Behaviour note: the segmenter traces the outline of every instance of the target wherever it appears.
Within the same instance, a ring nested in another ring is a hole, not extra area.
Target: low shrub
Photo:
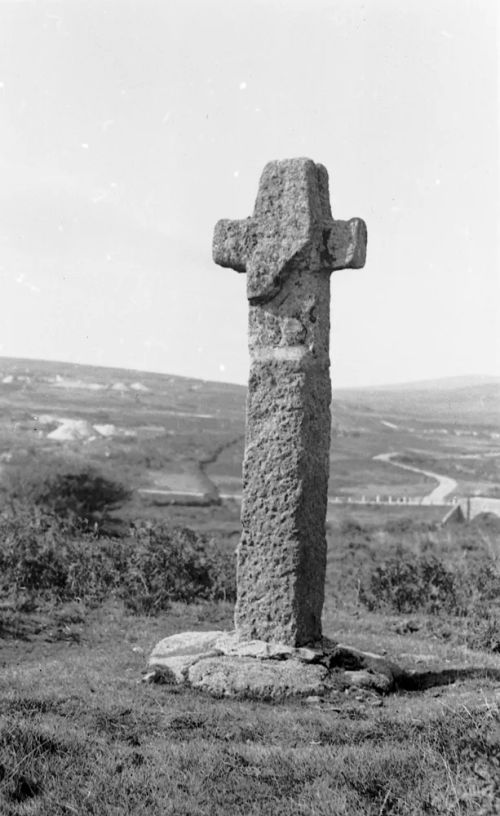
[[[129,608],[135,611],[149,613],[165,608],[172,599],[190,603],[198,599],[234,601],[236,593],[235,572],[233,558],[218,550],[215,542],[188,528],[171,527],[164,523],[150,524],[145,523],[136,527],[130,540],[127,567],[120,590],[121,596]]]
[[[406,614],[417,611],[427,611],[432,613],[441,608],[456,605],[456,587],[453,573],[438,559],[432,556],[416,556],[407,553],[404,557],[397,555],[374,567],[373,571],[361,584],[359,594],[360,601],[371,610],[384,609]]]
[[[489,556],[481,562],[462,560],[458,563],[448,563],[432,553],[415,554],[410,552],[398,552],[380,564],[373,567],[371,571],[360,583],[359,599],[368,609],[392,611],[402,614],[421,612],[432,614],[446,613],[457,616],[465,616],[472,612],[476,614],[480,607],[500,597],[500,574],[496,562]]]
[[[166,609],[173,600],[192,602],[200,599],[217,600],[235,598],[234,566],[231,556],[218,551],[214,542],[187,528],[174,528],[164,524],[143,525],[132,529],[129,536],[122,539],[100,538],[89,532],[78,532],[72,525],[53,516],[26,509],[15,514],[5,512],[0,518],[0,590],[4,598],[10,598],[16,608],[34,608],[42,602],[60,603],[75,600],[96,604],[110,597],[120,598],[131,611],[151,613]]]
[[[61,518],[99,527],[107,517],[109,513],[130,498],[130,490],[117,481],[88,463],[55,457],[47,457],[24,464],[8,468],[4,474],[2,487],[5,502],[19,506],[35,507],[46,513],[52,513]]]

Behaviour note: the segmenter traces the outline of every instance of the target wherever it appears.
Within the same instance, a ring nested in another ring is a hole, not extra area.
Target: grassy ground
[[[7,667],[2,671],[1,812],[9,816],[20,814],[266,814],[493,813],[500,772],[499,661],[476,654],[461,655],[462,660],[476,665],[477,676],[459,677],[452,687],[436,685],[417,694],[383,698],[360,694],[342,694],[327,702],[298,702],[274,705],[248,701],[213,700],[180,688],[143,685],[138,681],[147,651],[159,637],[181,629],[231,625],[229,607],[178,608],[162,619],[127,618],[112,606],[89,617],[84,625],[73,625],[73,639],[41,641],[28,644],[6,643]],[[339,620],[337,634],[357,643],[366,639],[366,626],[380,643],[385,641],[381,621],[370,617],[357,623]],[[422,643],[409,636],[405,645],[418,665]]]
[[[399,507],[329,507],[329,555],[323,630],[330,638],[387,655],[407,669],[418,670],[418,690],[383,697],[367,691],[339,692],[330,699],[269,704],[252,700],[216,700],[183,688],[140,683],[149,650],[161,637],[181,631],[232,627],[232,608],[226,603],[175,604],[155,617],[132,613],[130,603],[114,600],[86,606],[77,598],[63,605],[52,595],[0,608],[0,814],[7,816],[77,816],[259,814],[298,816],[413,814],[491,814],[500,812],[500,643],[499,530],[490,524],[438,529],[430,509]],[[85,419],[134,433],[65,444],[64,453],[109,468],[114,477],[143,487],[166,473],[182,478],[205,471],[230,492],[238,492],[244,421],[244,388],[149,374],[16,361],[1,374],[27,375],[0,388],[0,470],[17,461],[30,463],[61,445],[46,438],[51,426],[37,421],[44,415]],[[435,472],[454,473],[463,491],[499,489],[497,464],[482,455],[492,450],[496,418],[495,393],[479,388],[470,392],[403,394],[357,392],[335,400],[331,493],[422,494],[433,487],[418,475],[403,471],[372,461],[375,454],[395,450],[431,458]],[[220,551],[230,552],[238,541],[239,505],[229,502],[219,507],[145,507],[135,494],[123,518],[178,522],[215,536]],[[120,565],[115,546],[105,563],[110,572],[122,566],[137,594],[148,574],[142,561]],[[23,568],[40,566],[39,553],[26,538]],[[165,575],[157,556],[149,561],[151,580]],[[45,538],[45,564],[50,566],[51,539]],[[57,375],[72,381],[72,387],[54,384]],[[126,390],[112,390],[118,382],[126,382]],[[84,546],[77,557],[85,568]],[[133,390],[136,380],[149,390]],[[96,587],[103,569],[95,569]],[[88,383],[75,388],[75,377]]]
[[[332,814],[497,814],[500,791],[500,643],[481,637],[481,622],[474,613],[474,597],[466,614],[458,615],[448,593],[461,589],[458,581],[451,587],[440,572],[443,611],[432,607],[432,593],[424,594],[410,611],[398,614],[380,589],[371,610],[362,601],[360,587],[373,575],[378,567],[390,576],[391,559],[399,552],[403,561],[439,555],[442,563],[473,577],[475,566],[489,556],[495,564],[500,553],[497,528],[475,524],[452,531],[402,519],[365,518],[362,524],[344,515],[331,522],[324,634],[357,647],[385,652],[404,667],[419,670],[421,690],[383,697],[364,691],[339,692],[333,698],[271,704],[250,700],[216,700],[179,687],[142,684],[140,678],[150,648],[161,638],[178,631],[232,627],[232,609],[228,603],[175,604],[156,618],[129,614],[117,601],[87,609],[78,602],[1,613],[0,650],[0,812],[6,816],[69,814],[131,814],[166,815],[259,814],[328,816]]]

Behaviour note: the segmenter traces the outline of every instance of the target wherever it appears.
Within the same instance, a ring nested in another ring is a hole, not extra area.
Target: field
[[[185,630],[231,629],[232,623],[231,578],[239,529],[239,500],[218,493],[239,493],[245,391],[239,387],[147,374],[22,361],[3,361],[0,408],[3,479],[19,466],[32,470],[49,455],[96,465],[133,488],[131,499],[117,511],[122,527],[119,538],[99,537],[86,527],[81,533],[31,509],[5,508],[1,515],[0,572],[3,594],[0,609],[0,812],[7,816],[230,815],[285,814],[292,816],[431,814],[498,814],[500,785],[500,519],[479,517],[469,524],[441,527],[441,508],[430,506],[330,504],[327,523],[328,561],[323,630],[333,640],[386,655],[405,669],[414,671],[412,684],[386,696],[363,688],[340,688],[332,696],[280,701],[209,698],[184,687],[140,682],[149,651],[160,638]],[[428,391],[426,398],[399,391],[346,393],[335,396],[331,495],[419,495],[433,488],[424,478],[371,458],[389,450],[424,469],[455,474],[459,494],[478,487],[494,496],[500,484],[494,456],[499,447],[493,407],[481,412],[497,384],[475,384]],[[172,533],[169,548],[148,543],[154,531],[182,525],[195,533]],[[187,583],[187,557],[202,590]],[[165,498],[177,491],[183,498],[175,504]],[[48,436],[63,426],[67,438]],[[452,415],[444,409],[451,398],[456,409]],[[470,469],[458,479],[463,462]],[[137,492],[157,488],[158,495]]]
[[[241,494],[241,466],[244,442],[245,388],[238,386],[136,371],[4,358],[0,363],[0,464],[3,468],[57,454],[90,462],[106,469],[134,489],[129,512],[134,517],[168,505],[176,496],[183,495],[190,504],[213,503],[222,494]],[[423,497],[437,484],[433,479],[372,458],[391,451],[433,472],[451,475],[457,482],[456,495],[500,496],[500,383],[496,380],[448,380],[412,387],[334,391],[329,495],[357,498],[382,496]]]

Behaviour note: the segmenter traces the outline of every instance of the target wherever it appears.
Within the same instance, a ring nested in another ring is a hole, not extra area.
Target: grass
[[[486,678],[474,707],[474,688],[461,689],[454,702],[435,696],[435,688],[413,698],[408,694],[382,700],[369,695],[341,694],[329,702],[273,704],[212,699],[182,688],[139,684],[145,654],[156,639],[174,629],[230,625],[231,608],[225,604],[188,607],[178,604],[168,615],[153,619],[127,615],[114,604],[88,614],[79,644],[31,642],[29,651],[6,643],[6,656],[11,658],[1,677],[0,792],[1,812],[9,816],[21,814],[219,814],[341,814],[490,813],[498,787],[500,722],[492,684]]]
[[[491,814],[500,793],[500,716],[499,711],[500,655],[485,639],[466,645],[477,594],[454,606],[452,593],[441,609],[418,598],[401,613],[371,579],[385,569],[395,588],[408,577],[392,567],[393,559],[436,559],[447,575],[470,574],[489,557],[493,566],[499,554],[497,529],[475,523],[452,531],[424,522],[374,515],[362,523],[345,516],[332,520],[329,533],[330,551],[324,633],[341,641],[387,654],[405,667],[420,670],[421,690],[384,697],[362,690],[339,691],[330,699],[269,704],[253,700],[222,700],[206,697],[185,688],[140,683],[149,649],[161,638],[186,629],[229,629],[232,625],[232,604],[204,600],[189,604],[171,599],[167,608],[151,617],[115,596],[97,603],[43,597],[36,604],[0,609],[0,813],[10,816],[67,814],[138,815],[286,814],[290,816],[409,814]],[[359,588],[364,585],[375,600],[367,604]],[[498,600],[490,597],[491,610]]]

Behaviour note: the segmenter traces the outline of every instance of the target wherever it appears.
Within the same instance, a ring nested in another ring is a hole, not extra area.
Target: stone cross
[[[362,220],[336,221],[331,216],[326,168],[306,158],[270,162],[263,170],[253,216],[240,221],[220,220],[214,229],[213,256],[215,263],[247,274],[247,292],[249,303],[249,345],[251,364],[247,399],[246,442],[243,467],[242,532],[237,555],[237,601],[235,615],[236,632],[242,640],[257,639],[301,646],[320,642],[326,561],[325,527],[329,466],[331,389],[329,371],[330,273],[336,269],[363,267],[366,254],[366,226]]]

